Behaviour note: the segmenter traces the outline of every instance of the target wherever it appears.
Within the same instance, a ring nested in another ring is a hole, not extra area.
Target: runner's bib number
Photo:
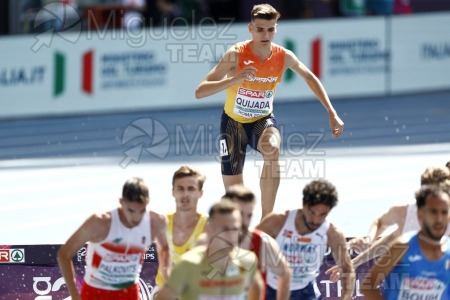
[[[442,299],[442,295],[445,289],[445,284],[437,279],[431,278],[406,278],[402,280],[399,296],[398,295],[398,299]]]
[[[273,109],[274,90],[252,90],[240,87],[236,95],[233,112],[238,115],[247,118],[257,118],[269,115]]]

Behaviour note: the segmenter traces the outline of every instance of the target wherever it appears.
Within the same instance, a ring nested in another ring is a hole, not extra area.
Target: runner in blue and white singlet
[[[446,234],[450,213],[450,186],[444,185],[423,185],[416,195],[417,215],[420,226],[420,231],[408,238],[408,233],[404,234],[392,243],[385,254],[378,259],[367,274],[361,285],[361,291],[367,299],[408,300],[450,300],[450,240]]]
[[[424,256],[419,244],[419,238],[417,233],[410,238],[408,250],[403,257],[385,279],[383,286],[383,296],[388,300],[407,299],[428,299],[430,300],[449,299],[450,294],[450,240],[449,238],[444,246],[447,250],[441,258],[437,260],[431,261]]]

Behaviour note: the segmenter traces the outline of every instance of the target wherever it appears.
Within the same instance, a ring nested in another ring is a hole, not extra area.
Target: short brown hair
[[[202,190],[203,186],[204,183],[206,179],[205,175],[194,168],[187,166],[182,166],[174,173],[172,181],[172,187],[173,187],[176,180],[179,179],[187,177],[195,177],[198,181],[198,186],[199,190]]]
[[[257,4],[259,5],[254,5],[252,10],[251,13],[251,21],[253,21],[256,19],[273,20],[277,20],[280,18],[281,14],[274,8],[269,4]]]
[[[234,202],[235,201],[237,201],[245,203],[252,203],[256,202],[256,198],[254,193],[252,191],[241,184],[235,184],[226,188],[226,191],[222,198],[223,199],[229,199]]]
[[[210,208],[209,213],[209,219],[213,219],[215,215],[227,215],[232,213],[235,211],[239,211],[240,213],[240,209],[238,205],[228,199],[224,199],[219,202],[216,203]]]
[[[132,177],[126,181],[123,187],[122,196],[123,201],[135,202],[145,204],[149,204],[149,191],[148,187],[142,178],[136,177]]]

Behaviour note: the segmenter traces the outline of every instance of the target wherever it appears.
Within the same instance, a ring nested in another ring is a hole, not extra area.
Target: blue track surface
[[[0,160],[10,160],[38,158],[85,157],[95,158],[102,157],[121,157],[129,149],[140,145],[150,150],[152,146],[156,149],[139,154],[142,160],[170,161],[197,160],[214,159],[222,107],[177,111],[147,111],[128,113],[65,117],[4,120],[0,120]],[[403,96],[388,98],[377,98],[338,100],[332,102],[345,123],[344,134],[336,141],[330,135],[325,111],[318,101],[276,103],[275,113],[282,131],[284,146],[291,141],[288,136],[297,135],[305,139],[305,148],[318,141],[318,134],[324,133],[316,147],[323,149],[368,146],[409,145],[443,143],[450,142],[450,91],[432,94]],[[149,128],[147,120],[154,120],[165,128]],[[164,144],[158,149],[155,141],[166,139],[170,147]],[[144,119],[144,125],[133,126],[132,122]],[[129,133],[130,126],[142,132]]]
[[[0,244],[62,244],[88,215],[95,211],[104,211],[116,205],[124,181],[131,176],[142,176],[150,185],[152,199],[150,207],[160,213],[167,213],[174,210],[174,201],[171,194],[171,179],[174,171],[182,164],[194,165],[207,175],[203,198],[199,202],[199,210],[206,213],[212,203],[220,199],[223,189],[217,153],[219,123],[222,107],[191,110],[154,111],[83,116],[0,120]],[[278,119],[283,138],[281,183],[275,206],[276,211],[300,207],[302,187],[313,178],[325,177],[337,186],[340,204],[331,212],[330,217],[346,236],[365,235],[373,219],[392,205],[411,202],[418,187],[421,173],[429,166],[443,166],[450,158],[450,91],[430,94],[401,96],[402,97],[335,100],[333,104],[345,123],[344,134],[338,139],[333,139],[329,131],[326,112],[318,101],[277,103],[275,113]],[[259,196],[259,173],[261,169],[262,158],[253,151],[248,154],[244,171],[245,184]],[[256,225],[260,217],[260,207],[256,208],[252,224]]]

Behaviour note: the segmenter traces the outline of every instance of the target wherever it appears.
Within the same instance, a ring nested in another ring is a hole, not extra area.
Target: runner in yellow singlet
[[[167,215],[168,220],[167,233],[166,232],[173,264],[177,264],[180,260],[182,254],[193,248],[199,236],[203,233],[208,217],[198,212],[197,209],[198,200],[203,196],[203,185],[206,178],[200,171],[188,166],[181,166],[174,174],[172,180],[172,194],[175,199],[176,205],[176,211]],[[158,289],[164,285],[163,273],[159,269],[155,281],[156,285],[152,292],[153,297],[157,293]]]
[[[195,94],[197,98],[203,98],[226,89],[226,99],[221,122],[220,152],[222,167],[222,175],[225,188],[234,184],[244,184],[242,176],[246,153],[247,144],[262,154],[264,161],[260,182],[262,211],[262,217],[272,212],[280,180],[280,165],[279,161],[281,137],[273,111],[273,103],[277,84],[281,82],[282,75],[286,69],[290,69],[302,77],[318,99],[328,112],[330,128],[334,137],[340,136],[343,131],[344,124],[333,107],[323,86],[319,80],[296,56],[293,52],[277,45],[272,42],[276,32],[277,21],[280,16],[278,11],[268,4],[260,4],[254,6],[251,12],[251,22],[248,26],[252,39],[244,42],[238,43],[230,48],[197,88]]]

